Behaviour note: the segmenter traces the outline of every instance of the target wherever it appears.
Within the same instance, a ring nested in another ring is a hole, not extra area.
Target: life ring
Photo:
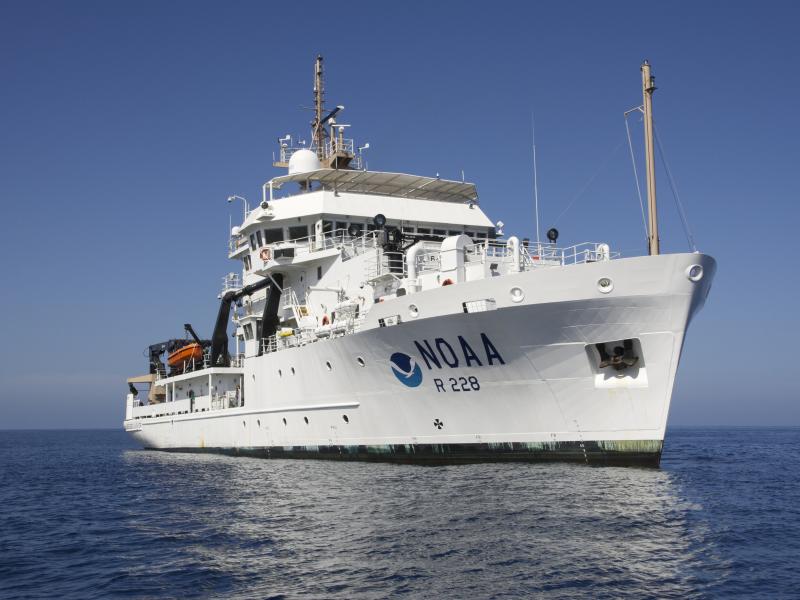
[[[265,247],[266,248],[262,248],[259,254],[260,258],[264,261],[266,261],[270,260],[271,256],[271,252],[269,248]]]
[[[448,278],[444,280],[441,285],[444,286],[453,285],[454,283],[452,279]]]
[[[323,314],[322,323],[321,321],[322,326],[326,326],[330,324],[329,316],[326,314],[324,316]]]

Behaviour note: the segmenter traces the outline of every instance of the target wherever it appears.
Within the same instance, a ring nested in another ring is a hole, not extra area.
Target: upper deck
[[[430,200],[445,202],[477,203],[478,196],[475,184],[444,179],[400,173],[372,171],[362,171],[331,169],[318,169],[308,172],[295,173],[274,178],[264,185],[271,191],[269,199],[274,199],[274,192],[288,183],[294,182],[300,184],[302,189],[311,190],[315,183],[319,184],[318,188],[339,193],[365,194],[400,198]]]

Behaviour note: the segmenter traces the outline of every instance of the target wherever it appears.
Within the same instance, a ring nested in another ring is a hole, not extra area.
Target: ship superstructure
[[[468,462],[484,460],[568,460],[605,464],[659,464],[674,379],[688,322],[705,301],[715,269],[714,259],[699,253],[658,255],[654,172],[648,171],[651,219],[650,256],[622,258],[603,242],[558,248],[556,230],[549,230],[547,244],[505,235],[482,211],[474,183],[367,170],[360,148],[345,134],[349,125],[337,122],[343,106],[325,111],[321,57],[317,57],[314,76],[315,107],[309,146],[284,136],[274,163],[288,172],[264,183],[260,204],[251,210],[245,201],[242,223],[232,228],[228,257],[241,263],[242,273],[225,276],[212,338],[202,341],[187,324],[192,340],[171,340],[150,346],[150,373],[130,379],[124,428],[146,447],[167,450],[231,452],[270,457],[342,458],[410,462]],[[644,115],[651,120],[652,79],[646,62],[643,68]],[[135,386],[149,385],[146,397]]]

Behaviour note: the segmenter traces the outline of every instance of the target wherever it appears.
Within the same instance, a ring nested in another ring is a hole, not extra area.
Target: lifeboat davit
[[[169,354],[167,362],[170,367],[180,366],[184,364],[185,362],[194,360],[197,361],[202,361],[203,357],[203,349],[201,345],[195,342],[188,344]]]

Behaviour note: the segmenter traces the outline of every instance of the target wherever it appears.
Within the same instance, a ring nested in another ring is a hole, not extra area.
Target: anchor
[[[639,357],[633,355],[633,342],[630,338],[623,341],[623,346],[615,346],[612,351],[612,355],[608,353],[605,343],[597,343],[595,345],[600,355],[601,360],[598,366],[601,369],[611,366],[618,371],[622,371],[635,365],[638,361]]]

